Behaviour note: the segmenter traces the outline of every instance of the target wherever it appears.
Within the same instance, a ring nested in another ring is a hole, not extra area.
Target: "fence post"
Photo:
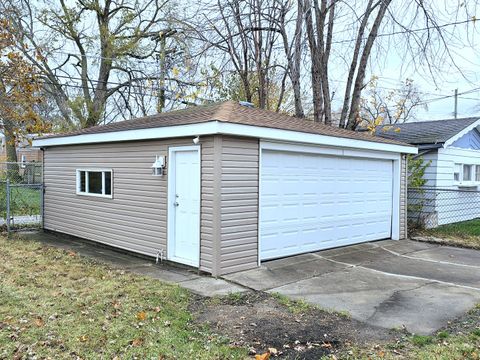
[[[10,233],[10,181],[7,177],[6,184],[6,219],[7,233]]]
[[[44,186],[43,182],[40,186],[40,192],[41,190],[40,198],[40,202],[41,224],[41,228],[43,231],[44,227],[44,194],[45,188],[44,190]]]

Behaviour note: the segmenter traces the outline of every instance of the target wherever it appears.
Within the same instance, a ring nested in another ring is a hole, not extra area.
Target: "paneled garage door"
[[[355,158],[267,150],[263,150],[261,166],[260,201],[260,256],[263,260],[340,246],[387,238],[391,237],[392,207],[392,178],[393,164],[391,160]]]

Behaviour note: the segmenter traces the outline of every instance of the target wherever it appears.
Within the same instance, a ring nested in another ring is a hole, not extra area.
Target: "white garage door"
[[[391,234],[392,210],[392,180],[393,164],[391,160],[352,158],[267,150],[263,150],[261,169],[260,202],[260,256],[262,260],[374,240],[389,238]]]

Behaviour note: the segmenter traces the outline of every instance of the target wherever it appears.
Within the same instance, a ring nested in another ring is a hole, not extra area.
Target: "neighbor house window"
[[[480,182],[480,165],[476,165],[475,168],[475,180],[476,182]]]
[[[472,170],[473,166],[471,165],[464,164],[463,167],[463,180],[464,182],[468,182],[473,180],[472,176],[473,174]]]
[[[26,166],[26,155],[22,154],[24,155],[21,155],[21,168],[25,168]]]
[[[108,197],[112,198],[112,170],[78,169],[76,173],[77,187],[77,194],[82,195],[99,196]]]
[[[460,182],[461,165],[462,164],[455,164],[454,167],[454,181],[456,182]]]

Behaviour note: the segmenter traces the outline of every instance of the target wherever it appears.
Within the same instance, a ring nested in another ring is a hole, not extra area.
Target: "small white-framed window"
[[[475,180],[476,182],[480,182],[480,165],[475,165]]]
[[[27,155],[23,154],[21,156],[21,168],[25,168],[26,167],[27,159],[26,161],[26,156]]]
[[[454,164],[454,182],[459,183],[461,178],[461,172],[462,166],[463,165],[455,163],[457,164]]]
[[[79,195],[84,195],[102,197],[112,198],[113,190],[113,171],[110,169],[76,169],[76,193]]]

